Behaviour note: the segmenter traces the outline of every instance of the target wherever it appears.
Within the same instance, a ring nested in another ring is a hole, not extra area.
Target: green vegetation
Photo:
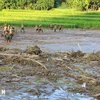
[[[85,10],[85,11],[89,9],[96,10],[98,10],[100,6],[100,0],[0,0],[0,10],[5,9],[24,9],[39,10],[49,10],[53,8],[58,8],[59,6],[63,6],[63,5],[67,7],[65,8],[74,8],[78,10]]]
[[[40,24],[44,27],[48,28],[50,23],[60,25],[58,24],[62,24],[65,28],[84,28],[91,29],[89,28],[95,29],[99,29],[100,27],[100,12],[87,12],[77,11],[70,9],[53,9],[49,11],[43,10],[42,11],[36,10],[2,10],[0,13],[0,24],[3,25],[6,21],[7,23],[12,25],[12,24],[16,26],[20,26],[22,22],[23,23],[24,23],[26,27],[34,27],[36,25],[40,25]]]

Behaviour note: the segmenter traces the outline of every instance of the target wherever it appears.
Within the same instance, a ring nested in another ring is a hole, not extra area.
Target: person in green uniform
[[[56,32],[57,28],[56,23],[54,26],[54,32]]]

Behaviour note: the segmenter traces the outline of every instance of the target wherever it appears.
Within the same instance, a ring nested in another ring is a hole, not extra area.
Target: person
[[[8,44],[10,42],[9,31],[8,30],[6,31],[5,32],[5,39]]]
[[[12,26],[8,25],[8,31],[10,31],[10,27]]]
[[[60,30],[58,31],[61,31],[63,27],[63,25],[59,25],[58,29]]]
[[[39,27],[38,31],[41,32],[42,31],[43,32],[42,26],[40,24]]]
[[[25,32],[25,29],[24,24],[21,24],[21,32]]]
[[[8,31],[8,25],[6,23],[4,26],[4,34],[5,36],[5,32]]]
[[[53,29],[53,25],[51,23],[50,26],[49,26],[52,31]]]
[[[14,34],[14,29],[15,28],[11,27],[9,33],[9,41],[11,41]]]
[[[55,23],[54,28],[54,32],[56,32],[57,27]]]
[[[36,32],[40,31],[39,30],[39,28],[37,24],[35,27]]]

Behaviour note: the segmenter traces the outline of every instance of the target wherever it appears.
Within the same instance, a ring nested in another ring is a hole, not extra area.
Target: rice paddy
[[[19,26],[22,24],[20,23],[24,23],[26,27],[34,27],[36,25],[40,25],[40,23],[43,27],[48,28],[50,23],[58,25],[61,24],[65,27],[63,28],[76,28],[93,29],[99,29],[100,27],[100,14],[99,10],[98,12],[84,12],[78,11],[71,9],[53,9],[49,11],[43,10],[45,11],[40,10],[42,11],[34,10],[2,10],[0,13],[0,25],[4,25],[5,22],[7,22],[7,23],[12,25]]]

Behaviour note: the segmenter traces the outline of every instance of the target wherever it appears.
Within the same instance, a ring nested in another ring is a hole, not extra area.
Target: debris
[[[86,88],[86,82],[84,82],[81,87],[84,88]]]
[[[70,57],[76,58],[78,57],[82,57],[86,54],[81,52],[83,51],[79,51],[79,50],[76,52],[72,51],[70,55]]]
[[[93,96],[98,100],[100,100],[100,93],[96,94]]]
[[[27,49],[23,52],[30,54],[34,54],[38,55],[42,53],[42,52],[38,46],[37,45],[33,47],[27,47]]]

